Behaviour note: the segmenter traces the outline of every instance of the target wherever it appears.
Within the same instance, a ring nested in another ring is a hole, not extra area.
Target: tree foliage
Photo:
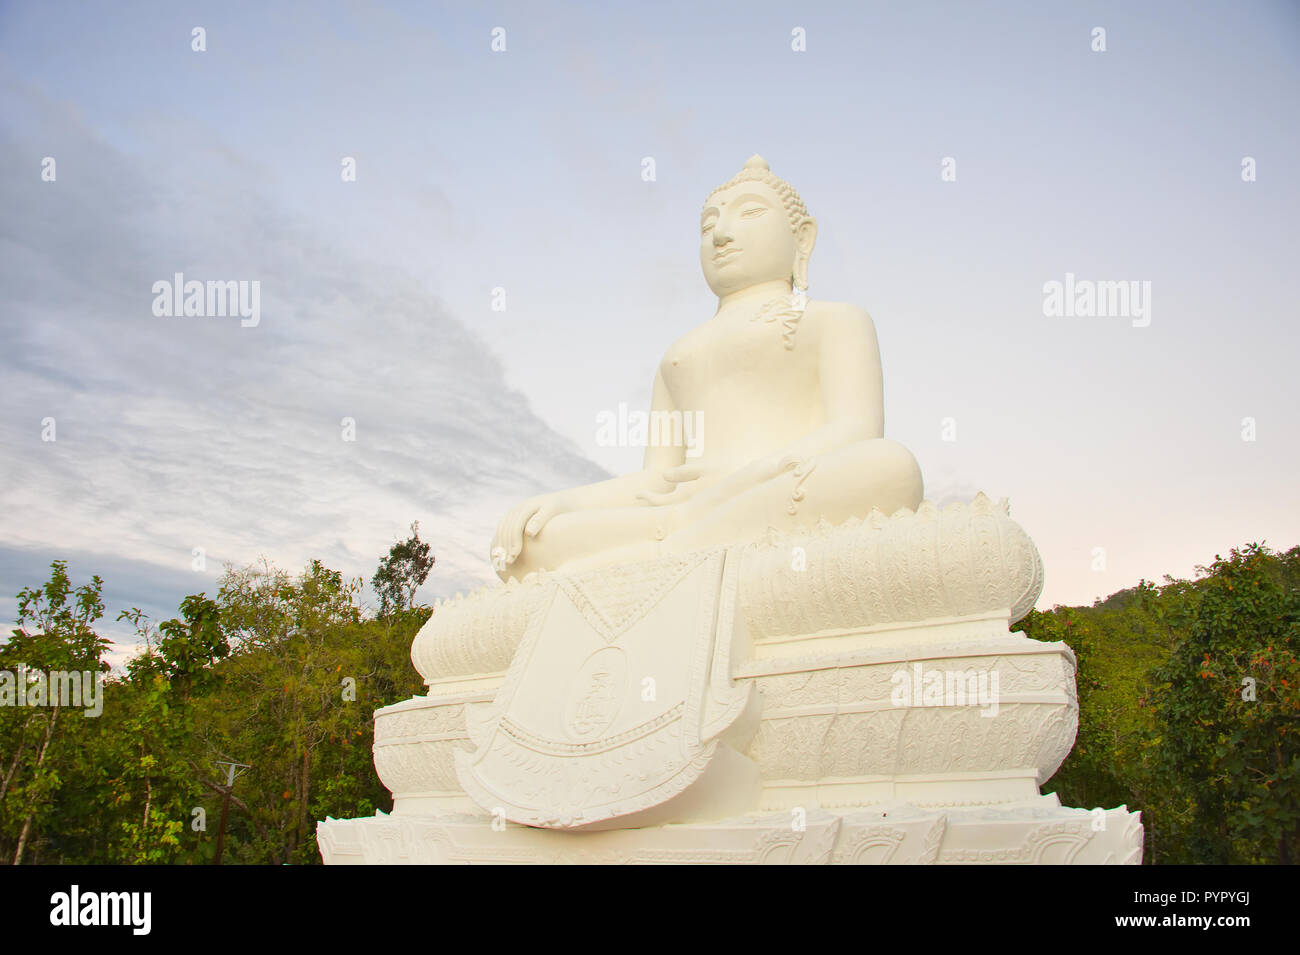
[[[93,719],[58,706],[0,706],[0,860],[25,863],[211,863],[223,799],[230,794],[224,861],[249,863],[318,863],[314,824],[325,817],[369,816],[392,805],[372,766],[373,711],[422,691],[409,659],[410,643],[431,612],[412,603],[434,560],[416,526],[380,563],[381,612],[369,617],[360,604],[362,583],[313,561],[297,576],[269,564],[227,569],[214,596],[188,595],[174,618],[156,624],[136,609],[119,616],[136,628],[141,648],[120,671],[109,674],[106,640],[96,629],[104,610],[100,578],[74,587],[64,561],[54,562],[48,582],[19,594],[19,625],[0,649],[0,670],[87,670],[106,675],[102,714]],[[1295,862],[1300,851],[1299,730],[1300,547],[1280,554],[1253,543],[1200,569],[1195,580],[1144,581],[1089,607],[1058,607],[1028,616],[1016,627],[1035,639],[1066,642],[1076,654],[1080,723],[1075,748],[1047,787],[1069,806],[1128,806],[1143,811],[1147,862]],[[223,762],[249,768],[228,791]]]
[[[1035,639],[1067,642],[1077,655],[1080,726],[1075,748],[1049,784],[1065,804],[1087,807],[1124,805],[1143,810],[1147,863],[1295,863],[1300,852],[1300,748],[1296,747],[1300,724],[1300,666],[1300,547],[1276,554],[1261,544],[1250,544],[1198,570],[1197,580],[1166,578],[1162,586],[1146,581],[1086,608],[1057,607],[1046,613],[1033,612],[1016,627]]]
[[[11,782],[0,797],[0,852],[6,861],[88,863],[210,863],[227,780],[221,761],[250,766],[232,789],[223,861],[251,863],[318,863],[314,826],[318,819],[372,814],[392,805],[372,766],[373,709],[411,697],[424,686],[409,663],[409,645],[430,611],[407,607],[382,619],[365,618],[359,603],[361,584],[314,561],[297,577],[268,564],[226,569],[215,600],[200,593],[183,599],[178,618],[156,624],[136,608],[120,615],[136,628],[142,649],[105,685],[103,714],[96,719],[58,717],[61,731],[42,752],[42,738],[55,714],[48,708],[0,707],[0,761]],[[91,626],[103,613],[99,579],[74,592],[59,561],[47,585],[19,596],[24,625],[0,651],[0,665],[14,669],[20,659],[31,669],[58,667],[102,658],[108,644]]]
[[[46,706],[0,706],[0,832],[6,837],[0,844],[0,855],[19,865],[27,855],[33,832],[43,830],[56,815],[59,796],[65,784],[75,778],[72,769],[78,765],[87,732],[84,718],[64,710],[61,696],[52,692]],[[42,587],[25,589],[18,594],[18,625],[9,641],[0,648],[0,669],[25,682],[29,671],[101,674],[109,668],[102,658],[109,644],[93,628],[103,614],[102,581],[97,575],[87,584],[73,589],[64,560],[51,563],[51,577]]]
[[[435,562],[430,545],[419,538],[418,521],[411,524],[409,539],[394,544],[386,557],[382,559],[371,583],[380,600],[380,615],[385,617],[413,607],[416,592],[426,579]]]

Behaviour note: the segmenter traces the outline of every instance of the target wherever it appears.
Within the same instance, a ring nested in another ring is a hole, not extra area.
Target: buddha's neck
[[[788,295],[792,293],[792,282],[788,280],[772,280],[753,285],[719,297],[719,303],[715,315],[731,310],[736,307],[748,307],[768,301],[780,295]]]

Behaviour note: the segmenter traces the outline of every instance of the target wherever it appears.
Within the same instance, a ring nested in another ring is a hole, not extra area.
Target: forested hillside
[[[372,711],[423,690],[408,656],[412,639],[432,610],[412,604],[433,560],[416,529],[383,560],[372,582],[382,601],[379,613],[367,614],[360,604],[361,583],[314,562],[297,577],[270,565],[227,569],[215,595],[187,596],[174,619],[158,622],[128,611],[146,647],[120,672],[110,673],[99,631],[104,611],[100,578],[75,587],[63,562],[52,564],[50,580],[19,593],[19,627],[0,649],[0,671],[93,669],[105,673],[101,715],[55,706],[0,706],[0,860],[22,863],[213,863],[219,847],[223,863],[319,863],[314,826],[322,818],[369,815],[391,803],[371,764]],[[1123,803],[1142,812],[1147,834],[1146,862],[1292,863],[1300,856],[1300,788],[1297,781],[1300,723],[1300,546],[1281,554],[1253,543],[1203,568],[1195,579],[1140,584],[1094,605],[1034,612],[1016,627],[1037,640],[1065,640],[1077,653],[1080,724],[1076,748],[1044,791],[1056,791],[1066,806],[1111,807]],[[224,835],[219,827],[232,764],[237,764]]]
[[[1039,640],[1063,640],[1077,653],[1080,723],[1074,750],[1043,791],[1056,791],[1065,805],[1086,807],[1126,805],[1142,811],[1146,834],[1145,863],[1294,863],[1300,859],[1300,669],[1300,546],[1280,554],[1253,543],[1200,569],[1194,581],[1167,578],[1159,585],[1144,581],[1089,607],[1059,607],[1029,614],[1016,628]]]

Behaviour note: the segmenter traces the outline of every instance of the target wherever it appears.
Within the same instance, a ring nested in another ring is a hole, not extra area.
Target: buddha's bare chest
[[[713,406],[741,401],[748,405],[777,402],[792,410],[791,403],[802,406],[806,401],[815,401],[818,394],[815,330],[800,322],[778,316],[770,320],[741,318],[734,321],[705,323],[671,345],[661,366],[666,385],[679,409],[701,410]]]

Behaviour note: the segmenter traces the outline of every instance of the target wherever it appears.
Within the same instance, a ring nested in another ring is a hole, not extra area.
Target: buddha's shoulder
[[[849,303],[808,299],[804,312],[804,318],[808,323],[825,327],[834,327],[850,331],[857,330],[874,332],[874,322],[865,308]]]

